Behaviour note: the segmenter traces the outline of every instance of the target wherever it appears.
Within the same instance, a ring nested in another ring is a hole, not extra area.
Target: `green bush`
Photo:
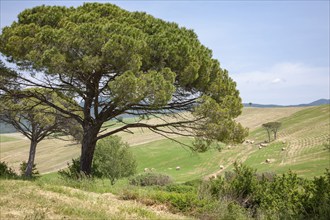
[[[17,177],[17,175],[14,170],[7,165],[7,163],[3,161],[4,162],[0,162],[0,178],[12,178]]]
[[[306,198],[303,203],[304,205],[304,209],[306,217],[310,219],[330,219],[330,171],[327,169],[324,176],[316,177],[314,179],[307,189],[306,192]]]
[[[27,163],[26,161],[22,161],[20,165],[20,173],[22,177],[23,175],[24,177],[25,173],[27,167]],[[33,164],[32,170],[31,177],[37,177],[39,174],[39,172],[36,167],[36,164]]]
[[[110,136],[112,137],[105,138],[97,142],[96,150],[94,154],[93,167],[92,175],[96,177],[104,178],[109,178],[112,185],[114,184],[117,179],[130,176],[135,174],[137,166],[136,160],[133,155],[129,150],[129,147],[127,143],[122,142],[120,137],[116,136]]]
[[[131,178],[129,181],[131,185],[142,186],[164,186],[169,184],[172,183],[172,178],[167,175],[158,173],[154,173],[150,172],[151,173],[146,173],[140,174]]]
[[[170,192],[183,193],[194,192],[196,191],[196,187],[190,186],[188,185],[176,184],[174,185],[169,185],[165,187],[165,191]]]
[[[81,172],[80,171],[80,157],[77,158],[73,159],[71,164],[67,163],[68,167],[67,169],[62,169],[58,171],[59,175],[65,178],[73,179],[75,180],[84,178]]]
[[[112,137],[105,138],[97,142],[97,145],[94,154],[94,159],[93,159],[91,176],[86,176],[84,173],[80,172],[80,158],[72,159],[72,163],[68,165],[68,169],[60,170],[59,173],[62,177],[73,179],[78,179],[94,177],[103,178],[109,178],[112,185],[114,184],[116,180],[123,177],[127,177],[133,175],[136,171],[136,161],[132,154],[129,150],[128,144],[122,142],[120,137],[116,136],[110,136]]]
[[[201,198],[208,198],[208,196],[219,201],[232,201],[247,209],[248,213],[252,213],[252,217],[259,218],[300,219],[330,219],[330,173],[327,169],[325,176],[317,177],[312,181],[298,177],[296,173],[289,172],[282,175],[276,175],[271,173],[257,174],[255,170],[243,165],[235,163],[233,172],[226,173],[224,177],[220,177],[217,179],[206,182],[200,187],[199,193]]]

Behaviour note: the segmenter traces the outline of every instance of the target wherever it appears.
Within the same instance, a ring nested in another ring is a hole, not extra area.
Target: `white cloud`
[[[271,83],[275,84],[278,83],[285,82],[285,80],[280,78],[276,78],[272,80]]]
[[[264,103],[287,104],[297,104],[297,103],[313,101],[320,98],[329,98],[329,67],[316,67],[310,66],[300,63],[278,63],[266,69],[249,72],[244,72],[231,75],[237,84],[244,102]]]

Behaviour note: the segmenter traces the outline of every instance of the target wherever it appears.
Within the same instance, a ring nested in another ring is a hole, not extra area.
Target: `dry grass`
[[[126,201],[120,200],[112,194],[108,193],[103,194],[84,191],[63,186],[57,186],[38,184],[35,182],[15,180],[1,180],[0,186],[0,204],[1,206],[0,219],[87,219],[187,219],[184,216],[172,214],[154,207],[148,207],[135,201]]]
[[[248,127],[251,131],[259,127],[263,124],[267,122],[274,121],[276,121],[282,118],[287,117],[299,111],[310,107],[294,107],[272,108],[262,108],[246,107],[248,108],[244,108],[242,113],[237,119],[237,121],[241,123],[244,127]]]
[[[55,139],[45,139],[38,144],[35,162],[37,165],[37,169],[42,173],[50,172],[58,170],[66,166],[68,161],[69,163],[72,158],[79,156],[80,152],[80,146],[70,141],[66,141]],[[0,144],[0,150],[1,161],[6,161],[17,171],[19,170],[19,166],[22,161],[26,161],[28,158],[30,141],[22,135],[17,133],[13,134],[6,134],[6,136],[13,136],[19,140],[1,143]]]

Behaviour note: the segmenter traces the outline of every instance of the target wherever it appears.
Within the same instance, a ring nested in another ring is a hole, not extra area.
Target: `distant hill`
[[[244,106],[247,107],[267,108],[280,107],[300,107],[313,106],[317,106],[326,104],[330,104],[330,99],[320,99],[315,101],[314,101],[310,103],[305,104],[291,105],[284,105],[266,104],[254,104],[253,102],[251,106],[249,103],[243,103]]]
[[[16,130],[13,126],[6,123],[0,122],[0,134],[5,133],[11,133],[16,132]]]

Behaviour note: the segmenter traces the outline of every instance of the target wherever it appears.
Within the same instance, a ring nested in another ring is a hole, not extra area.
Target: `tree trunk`
[[[277,136],[277,131],[274,131],[274,140],[276,140]]]
[[[268,140],[269,144],[271,141],[270,136],[270,132],[271,131],[267,130],[268,136],[268,138],[269,142]]]
[[[32,177],[33,166],[34,164],[35,157],[37,144],[38,142],[34,140],[31,140],[29,155],[29,159],[28,160],[27,165],[24,176],[27,177]]]
[[[97,135],[99,131],[101,126],[84,126],[84,133],[82,143],[81,155],[80,164],[80,171],[87,175],[90,175],[92,170],[91,171],[92,165],[93,157],[97,139]]]

